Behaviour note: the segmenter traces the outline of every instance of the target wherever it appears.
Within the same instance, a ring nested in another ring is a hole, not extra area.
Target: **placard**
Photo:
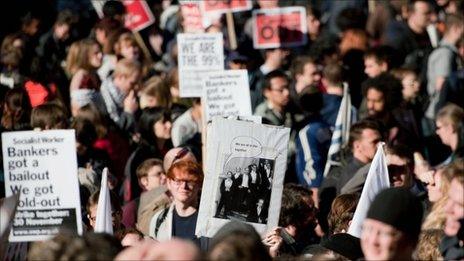
[[[251,102],[247,70],[226,70],[228,71],[223,71],[207,73],[203,76],[203,100],[205,111],[204,116],[207,123],[215,116],[221,116],[225,117],[232,116],[252,116]]]
[[[180,8],[183,21],[182,24],[185,33],[197,33],[204,32],[203,19],[203,17],[200,8],[200,3],[197,1],[180,1]]]
[[[217,13],[238,12],[250,10],[252,9],[252,1],[250,0],[230,0],[226,1],[222,0],[202,0],[201,3],[201,8],[204,13]]]
[[[125,27],[126,27],[135,32],[139,31],[145,28],[154,23],[155,19],[149,7],[145,1],[137,0],[124,0],[122,2],[126,8]]]
[[[206,166],[198,217],[196,228],[196,236],[212,237],[223,225],[233,220],[238,220],[249,223],[262,235],[278,225],[284,178],[287,161],[287,148],[289,139],[290,129],[284,127],[259,124],[252,122],[227,119],[220,117],[214,117],[208,127]]]
[[[9,241],[14,242],[45,240],[56,235],[62,227],[82,235],[82,222],[77,170],[77,164],[75,130],[50,130],[48,131],[23,131],[2,133],[2,147],[6,197],[21,192],[17,209],[10,234]]]
[[[201,73],[215,71],[220,71],[224,70],[223,33],[203,33],[201,34],[177,34],[178,52],[179,81],[180,97],[202,97],[202,82]]]
[[[255,49],[287,47],[293,47],[306,44],[307,40],[306,10],[302,7],[286,7],[284,8],[262,9],[253,11],[253,43]]]

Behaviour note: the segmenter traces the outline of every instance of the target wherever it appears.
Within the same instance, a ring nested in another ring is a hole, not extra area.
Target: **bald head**
[[[167,172],[173,163],[182,160],[191,161],[197,163],[197,160],[194,155],[188,148],[184,147],[177,147],[168,151],[165,156],[163,162],[163,167],[166,172]]]

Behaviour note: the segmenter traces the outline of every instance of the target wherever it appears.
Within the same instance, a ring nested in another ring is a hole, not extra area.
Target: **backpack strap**
[[[154,234],[155,236],[155,238],[158,234],[159,229],[161,224],[163,223],[166,218],[167,215],[170,208],[168,207],[167,209],[166,207],[158,217],[156,221]]]

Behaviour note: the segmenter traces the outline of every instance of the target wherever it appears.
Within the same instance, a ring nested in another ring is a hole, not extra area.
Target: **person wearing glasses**
[[[113,231],[116,233],[120,230],[124,229],[124,225],[122,223],[122,209],[120,204],[114,192],[110,191],[110,198],[112,214]],[[92,230],[95,228],[97,211],[98,206],[98,202],[100,191],[98,190],[91,195],[87,202],[86,211],[87,209],[87,217],[89,221],[89,225],[90,225],[89,229]]]
[[[190,161],[180,161],[173,164],[167,172],[167,186],[173,201],[170,206],[155,213],[151,220],[150,225],[149,235],[159,241],[167,241],[174,237],[191,240],[200,245],[200,240],[195,235],[195,230],[198,216],[198,212],[200,191],[203,180],[203,172],[200,165]]]
[[[257,106],[254,113],[255,115],[263,117],[263,123],[279,126],[292,127],[294,121],[291,113],[287,109],[290,99],[289,80],[286,74],[283,71],[277,70],[269,73],[265,76],[265,80],[263,86],[263,94],[266,100]]]

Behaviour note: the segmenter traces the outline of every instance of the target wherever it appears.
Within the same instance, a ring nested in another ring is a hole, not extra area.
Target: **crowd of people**
[[[79,187],[85,233],[81,235],[63,231],[50,240],[31,243],[27,246],[28,260],[62,259],[115,260],[161,259],[263,260],[300,258],[315,260],[438,260],[458,260],[464,257],[464,2],[459,0],[337,1],[253,0],[253,10],[302,5],[306,11],[307,40],[305,45],[289,48],[253,49],[252,10],[233,13],[236,37],[230,40],[225,15],[212,17],[205,33],[223,32],[224,41],[225,69],[248,69],[251,104],[254,115],[262,117],[262,123],[290,128],[287,162],[278,226],[261,236],[248,224],[234,220],[221,228],[213,238],[197,237],[195,233],[204,175],[202,165],[203,126],[201,98],[180,98],[176,35],[188,31],[178,0],[147,1],[155,17],[155,23],[138,33],[124,27],[126,8],[120,0],[107,0],[103,6],[103,17],[99,18],[90,3],[85,10],[59,8],[52,26],[45,29],[45,15],[29,10],[25,12],[18,30],[4,35],[0,51],[0,78],[1,132],[32,130],[75,129]],[[275,162],[264,160],[221,174],[215,217],[225,219],[233,217],[252,223],[267,223]],[[384,142],[391,187],[380,192],[369,207],[360,239],[348,233],[379,142]],[[114,235],[94,233],[102,172],[106,166],[109,170],[109,182]],[[327,158],[344,92],[348,89],[352,122],[347,143],[333,158]],[[0,198],[5,197],[4,170],[0,174]],[[334,160],[339,163],[326,170],[327,160]],[[232,48],[231,41],[237,41],[237,48]]]

